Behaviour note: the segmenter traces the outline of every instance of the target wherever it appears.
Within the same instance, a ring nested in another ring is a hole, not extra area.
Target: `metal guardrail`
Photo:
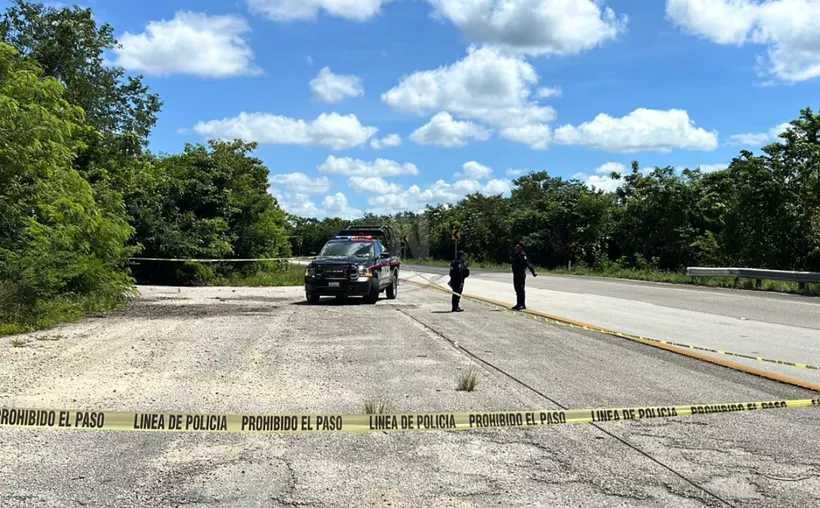
[[[759,286],[761,280],[773,280],[797,282],[802,289],[808,283],[820,283],[820,273],[816,272],[805,272],[761,269],[751,268],[717,268],[695,267],[687,267],[686,274],[693,277],[727,277],[752,279],[756,279]]]

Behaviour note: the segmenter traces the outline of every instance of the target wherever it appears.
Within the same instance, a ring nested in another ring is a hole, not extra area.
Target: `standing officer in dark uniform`
[[[452,296],[452,312],[462,312],[463,310],[459,306],[465,280],[469,275],[469,270],[464,261],[465,254],[462,250],[457,253],[457,258],[452,262],[449,273],[450,277],[449,284],[454,293]]]
[[[523,250],[522,244],[518,243],[515,247],[515,253],[512,258],[512,266],[514,286],[517,298],[517,304],[511,310],[526,310],[525,299],[526,270],[529,269],[534,277],[538,277],[534,267],[530,262],[526,254]]]

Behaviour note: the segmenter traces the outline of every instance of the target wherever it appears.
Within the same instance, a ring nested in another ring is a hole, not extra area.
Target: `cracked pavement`
[[[143,296],[124,311],[95,316],[51,330],[16,337],[26,343],[15,348],[7,338],[0,346],[0,405],[19,407],[192,412],[361,413],[367,400],[385,399],[393,411],[510,410],[603,407],[813,398],[816,394],[608,336],[548,325],[463,301],[464,313],[450,314],[448,295],[402,283],[398,299],[371,306],[354,301],[305,306],[301,288],[140,288]],[[820,498],[820,421],[817,407],[761,412],[527,429],[485,429],[473,431],[347,434],[235,435],[0,429],[0,506],[243,507],[429,506],[433,507],[516,506],[753,506],[810,506]],[[454,390],[458,374],[473,370],[480,382],[472,394]],[[510,376],[488,367],[451,345],[444,336]]]

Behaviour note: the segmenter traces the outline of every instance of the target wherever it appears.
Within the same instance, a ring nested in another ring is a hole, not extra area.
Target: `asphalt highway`
[[[527,278],[527,304],[528,308],[627,333],[680,343],[787,361],[820,366],[820,298],[755,291],[722,289],[589,277],[542,275]],[[465,286],[464,293],[515,303],[511,274],[497,271],[474,269]],[[735,362],[820,384],[820,371],[732,358]],[[447,284],[447,268],[424,266],[404,266],[404,276],[422,282],[432,281],[438,284]],[[710,356],[727,358],[724,354]]]
[[[383,401],[391,411],[522,410],[716,403],[813,398],[818,394],[597,333],[553,326],[465,301],[465,313],[449,313],[449,295],[403,282],[397,301],[380,300],[375,306],[332,300],[306,306],[301,288],[140,288],[143,297],[124,311],[98,315],[52,330],[5,339],[0,349],[0,407],[16,407],[195,412],[363,413],[365,401]],[[820,496],[820,407],[811,407],[664,419],[533,428],[395,433],[280,435],[209,435],[0,428],[0,506],[158,506],[329,506],[454,507],[493,506],[811,506]],[[456,378],[471,371],[479,381],[474,392],[456,391]]]

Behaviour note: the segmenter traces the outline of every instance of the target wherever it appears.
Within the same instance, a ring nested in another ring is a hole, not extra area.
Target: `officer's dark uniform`
[[[464,285],[464,281],[469,275],[469,270],[461,258],[463,257],[463,252],[458,254],[459,257],[452,262],[449,273],[450,279],[449,284],[454,292],[452,296],[452,312],[461,312],[459,305]]]
[[[517,303],[514,309],[519,310],[526,309],[525,300],[526,269],[529,269],[534,276],[537,276],[534,267],[530,262],[525,252],[522,249],[521,252],[513,254],[512,261],[513,281],[517,299]]]

